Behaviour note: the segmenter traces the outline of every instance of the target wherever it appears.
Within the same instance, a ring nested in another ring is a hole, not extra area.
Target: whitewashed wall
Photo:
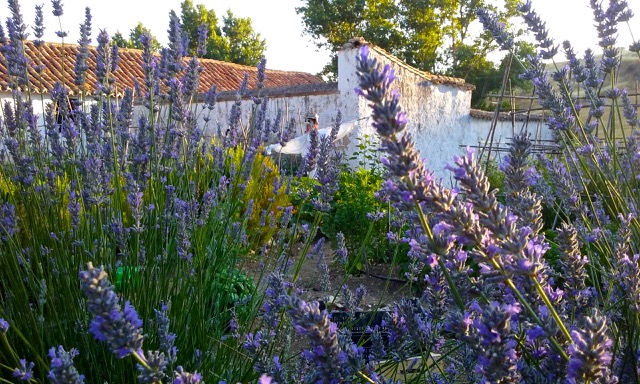
[[[493,138],[494,147],[497,143],[502,147],[506,146],[514,135],[524,131],[529,132],[532,142],[542,142],[552,140],[552,135],[545,121],[539,118],[535,118],[526,122],[521,119],[517,121],[513,122],[507,119],[502,120],[498,120]],[[476,118],[469,115],[469,122],[470,130],[479,139],[474,143],[467,143],[470,145],[484,145],[491,138],[487,136],[491,129],[492,121],[488,119]]]
[[[338,110],[343,110],[347,107],[339,101],[336,93],[328,94],[300,96],[286,97],[270,97],[268,100],[268,109],[267,116],[274,119],[277,114],[278,110],[282,111],[283,122],[288,122],[292,117],[298,123],[297,130],[298,135],[304,133],[304,119],[309,110],[318,113],[321,127],[330,126],[335,120],[336,114]],[[224,127],[228,126],[229,114],[234,101],[219,101],[216,104],[212,114],[211,124],[214,129],[208,134],[215,134],[216,127],[220,124]],[[255,104],[250,100],[243,100],[242,105],[242,118],[245,122],[251,115],[251,111]]]
[[[445,84],[434,84],[403,63],[391,60],[384,55],[379,54],[374,50],[370,50],[370,54],[378,60],[382,65],[389,64],[394,68],[397,79],[393,84],[400,94],[402,107],[407,114],[408,124],[407,129],[413,136],[417,148],[426,162],[427,168],[433,171],[436,178],[441,179],[447,184],[451,184],[450,173],[444,169],[445,165],[452,164],[453,157],[462,153],[466,145],[477,146],[484,144],[491,129],[491,120],[481,119],[470,116],[470,108],[472,91],[468,87]],[[341,97],[364,117],[370,116],[370,110],[362,98],[358,98],[352,90],[357,86],[356,65],[357,47],[340,50],[338,57],[339,87]],[[514,131],[518,132],[522,129],[528,129],[532,138],[551,139],[550,132],[543,121],[530,121],[527,127],[523,127],[523,122],[516,122],[515,126],[509,121],[498,121],[494,135],[494,142],[507,143]],[[373,134],[371,126],[352,134],[348,146],[348,153],[353,151],[359,137]]]
[[[38,125],[41,129],[42,134],[44,134],[44,106],[52,101],[49,94],[43,94],[41,99],[40,95],[36,94],[32,95],[34,115],[35,113],[38,117]],[[9,101],[13,105],[13,98],[11,93],[5,92],[0,92],[0,102],[3,109],[5,104],[5,103]]]
[[[458,145],[464,142],[469,136],[466,127],[469,123],[469,115],[471,96],[471,90],[445,84],[433,84],[410,67],[392,60],[371,49],[370,54],[378,60],[382,65],[389,64],[394,68],[397,79],[393,84],[400,94],[402,106],[407,115],[408,123],[407,130],[413,135],[417,148],[426,160],[428,168],[432,169],[438,178],[444,176],[443,167],[455,154],[459,154]],[[342,49],[338,54],[339,86],[342,95],[356,105],[362,116],[367,116],[371,113],[363,99],[358,99],[353,90],[357,85],[357,80],[355,68],[358,48]],[[371,127],[356,133],[352,137],[352,145],[357,142],[357,138],[371,133]]]

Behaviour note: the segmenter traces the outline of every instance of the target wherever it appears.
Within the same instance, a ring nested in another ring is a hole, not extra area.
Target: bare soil
[[[397,268],[393,268],[388,264],[369,264],[368,273],[345,276],[344,270],[334,264],[332,259],[333,251],[327,240],[323,247],[323,257],[329,268],[330,289],[326,290],[321,289],[320,272],[317,265],[317,260],[308,256],[304,260],[299,271],[295,282],[296,288],[302,290],[300,297],[306,301],[314,301],[321,300],[325,302],[334,301],[335,305],[329,307],[329,309],[339,309],[343,302],[341,296],[341,287],[346,284],[353,293],[359,286],[363,286],[366,290],[361,309],[365,311],[375,308],[381,308],[398,301],[403,297],[410,296],[410,291],[406,283],[402,282],[403,278],[399,274]],[[242,267],[243,271],[253,278],[255,283],[259,286],[264,286],[268,277],[267,274],[261,274],[261,267],[259,262],[255,261],[244,262]],[[301,256],[302,244],[295,244],[292,254],[293,266],[297,265]],[[258,281],[261,275],[263,281]]]

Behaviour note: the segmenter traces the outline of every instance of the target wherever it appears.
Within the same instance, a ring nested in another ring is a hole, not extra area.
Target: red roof
[[[30,41],[25,43],[26,54],[31,62],[30,67],[41,63],[46,67],[40,76],[34,69],[30,68],[31,91],[47,93],[52,89],[56,81],[60,81],[71,90],[72,94],[77,92],[78,88],[73,82],[73,72],[76,55],[78,49],[76,45],[53,43],[45,43],[39,49]],[[255,89],[257,69],[253,67],[209,59],[199,59],[203,70],[200,75],[199,92],[204,94],[212,85],[217,85],[218,92],[237,90],[246,72],[249,76],[248,89]],[[119,49],[119,61],[118,68],[113,74],[116,79],[115,87],[118,93],[127,88],[132,88],[136,78],[140,84],[144,83],[144,75],[142,69],[142,51],[135,49]],[[265,88],[293,86],[324,83],[322,79],[310,73],[272,70],[266,69]],[[90,55],[88,60],[89,70],[87,74],[86,85],[89,91],[95,90],[96,79],[95,74],[97,52],[95,47],[89,47]],[[0,91],[9,91],[7,70],[4,61],[0,59]],[[186,66],[189,59],[185,57],[184,61]]]

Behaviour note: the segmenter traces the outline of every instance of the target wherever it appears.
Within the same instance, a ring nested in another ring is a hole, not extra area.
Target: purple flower
[[[98,85],[104,93],[110,93],[111,89],[110,84],[112,80],[110,77],[110,72],[112,65],[112,56],[110,40],[108,33],[104,30],[100,30],[97,40],[98,44],[96,62],[96,69],[95,73]]]
[[[515,348],[517,343],[512,333],[511,319],[521,311],[518,305],[500,304],[496,302],[490,302],[482,311],[482,315],[474,320],[473,324],[478,333],[478,343],[479,351],[477,372],[483,375],[483,381],[492,382],[518,382],[519,374],[517,368],[517,361],[518,357]]]
[[[61,0],[52,0],[53,11],[53,15],[57,17],[59,17],[63,15],[63,7],[62,9],[63,4]]]
[[[169,328],[170,320],[167,314],[169,307],[165,304],[163,304],[160,311],[154,310],[156,314],[156,321],[158,329],[158,338],[160,341],[160,349],[168,354],[168,363],[173,364],[177,358],[176,353],[177,351],[174,346],[176,338],[176,334],[169,332]]]
[[[324,258],[323,248],[324,242],[324,238],[320,238],[313,247],[310,252],[309,256],[311,259],[316,258],[316,265],[318,270],[320,283],[320,288],[324,291],[328,291],[331,289],[331,285],[329,272],[329,268]]]
[[[182,34],[182,27],[180,23],[180,20],[176,13],[172,10],[170,13],[170,23],[168,33],[169,42],[168,47],[163,49],[162,54],[161,65],[165,72],[166,70],[165,77],[166,80],[173,78],[177,74],[181,72],[182,68],[182,58],[184,54]]]
[[[19,360],[20,367],[14,369],[13,373],[13,377],[14,377],[21,381],[28,381],[33,379],[33,368],[35,364],[32,362],[28,362],[24,358]]]
[[[623,114],[626,120],[632,128],[636,127],[639,125],[638,121],[637,110],[635,106],[631,102],[630,97],[629,99],[627,88],[622,91],[621,97],[623,109]]]
[[[184,75],[182,78],[182,93],[185,97],[189,97],[194,94],[198,92],[198,87],[201,71],[202,73],[203,69],[200,63],[196,57],[192,57],[188,64]]]
[[[178,256],[191,264],[193,254],[189,252],[191,248],[191,235],[189,219],[191,214],[191,210],[188,202],[175,197],[174,203],[175,209],[175,214],[177,225],[177,248]]]
[[[202,57],[207,53],[208,28],[206,24],[202,24],[198,29],[198,37],[197,56]]]
[[[85,22],[80,25],[80,38],[78,41],[78,50],[76,54],[76,61],[74,65],[74,84],[80,86],[85,83],[85,75],[89,68],[87,61],[90,55],[88,46],[91,42],[91,15],[89,7],[85,8]]]
[[[549,38],[549,33],[546,27],[546,23],[542,21],[537,13],[533,9],[531,5],[531,0],[527,0],[525,3],[519,6],[519,11],[523,13],[522,17],[528,26],[529,30],[533,32],[540,48],[542,48],[540,52],[543,59],[551,59],[558,53],[558,46],[554,45],[553,39]]]
[[[617,383],[618,379],[609,369],[612,356],[609,350],[613,343],[607,334],[607,318],[594,310],[593,316],[585,318],[585,324],[582,330],[573,330],[571,334],[573,341],[568,350],[570,357],[568,366],[566,382],[571,384],[576,383],[592,382],[605,383]]]
[[[330,203],[333,199],[333,195],[337,192],[339,180],[340,172],[341,153],[335,150],[335,139],[341,123],[342,115],[339,110],[329,136],[325,136],[320,139],[318,146],[318,152],[315,160],[315,167],[317,170],[315,177],[319,183],[316,187],[319,193],[317,199],[312,200],[312,203],[316,209],[322,212],[328,212],[331,208]],[[311,165],[314,161],[308,156],[309,163],[304,163],[309,167],[305,169],[310,172],[313,168]],[[312,142],[312,147],[314,142],[314,129],[311,134]]]
[[[34,25],[33,29],[35,38],[34,43],[38,48],[44,44],[44,41],[40,39],[43,37],[45,28],[43,24],[44,20],[43,19],[43,4],[35,5],[35,20]]]
[[[217,86],[213,85],[205,94],[204,100],[205,104],[209,110],[213,110],[214,107],[216,102],[217,90]]]
[[[139,372],[138,381],[142,383],[157,383],[162,381],[167,376],[164,372],[167,367],[167,362],[164,353],[156,351],[147,351],[146,357],[141,357],[146,361],[147,367],[137,363],[137,368]],[[140,353],[139,351],[133,353]]]
[[[124,311],[121,307],[113,286],[108,279],[107,273],[101,268],[94,268],[91,262],[88,262],[86,271],[81,271],[79,275],[82,290],[87,297],[89,310],[94,317],[90,325],[89,329],[96,339],[105,343],[118,358],[122,358],[141,349],[143,344],[142,323],[133,307],[129,302],[125,302]]]
[[[2,334],[6,334],[10,326],[10,325],[4,318],[0,318],[0,333]]]
[[[185,371],[182,366],[178,366],[174,374],[174,379],[173,384],[197,384],[202,382],[202,376],[199,372],[190,373]]]
[[[260,89],[264,87],[265,76],[266,64],[266,58],[262,57],[257,66],[257,79],[256,86],[259,90]]]
[[[291,317],[294,326],[299,333],[306,336],[310,343],[310,349],[304,352],[305,356],[316,369],[311,370],[308,382],[326,381],[330,382],[342,382],[350,376],[351,371],[346,364],[346,354],[341,349],[338,343],[337,326],[329,320],[329,316],[326,310],[320,311],[318,302],[308,303],[293,295],[289,300],[289,308],[288,312]]]
[[[14,205],[6,202],[0,205],[0,240],[4,241],[8,241],[19,231],[18,222],[18,217],[16,214],[16,210]]]
[[[345,238],[342,232],[338,232],[336,235],[336,244],[337,246],[335,250],[335,260],[343,267],[347,265],[348,261],[348,250],[345,244]]]
[[[513,37],[506,29],[506,25],[498,20],[495,14],[484,8],[480,8],[477,12],[478,18],[483,25],[484,29],[489,31],[492,35],[501,49],[509,51],[513,47],[514,43]]]
[[[300,177],[305,176],[311,172],[316,168],[317,161],[319,153],[319,147],[320,145],[317,130],[311,130],[309,133],[309,152],[304,156],[303,161],[298,171],[298,176]]]
[[[58,346],[58,348],[50,348],[48,355],[51,360],[51,367],[48,376],[52,383],[57,384],[80,384],[84,383],[84,375],[80,375],[73,363],[74,357],[78,355],[78,351],[74,348],[67,352],[62,346]]]

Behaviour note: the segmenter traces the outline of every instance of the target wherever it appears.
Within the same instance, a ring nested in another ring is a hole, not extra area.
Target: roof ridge
[[[435,74],[428,71],[424,71],[414,67],[405,62],[396,56],[390,53],[384,49],[371,43],[360,37],[354,37],[347,42],[343,47],[343,49],[347,49],[356,48],[363,45],[368,45],[372,50],[398,65],[414,74],[423,78],[428,81],[438,84],[445,84],[467,89],[476,89],[472,84],[466,83],[465,79]]]

